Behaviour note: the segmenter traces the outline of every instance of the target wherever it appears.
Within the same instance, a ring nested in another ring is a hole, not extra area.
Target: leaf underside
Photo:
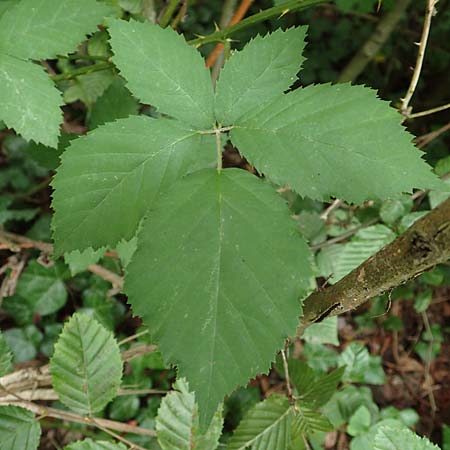
[[[301,299],[310,285],[312,275],[308,248],[296,230],[286,205],[270,186],[247,172],[236,169],[227,169],[220,173],[212,169],[198,172],[181,179],[152,209],[138,236],[139,246],[127,270],[125,288],[134,312],[144,319],[167,361],[178,366],[180,376],[186,376],[199,402],[201,426],[211,418],[224,396],[253,376],[267,370],[276,350],[281,347],[284,339],[294,333],[300,313]]]

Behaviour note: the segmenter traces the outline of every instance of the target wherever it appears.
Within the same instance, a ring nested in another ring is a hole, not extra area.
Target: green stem
[[[302,10],[314,5],[325,2],[325,0],[290,0],[279,5],[262,11],[246,18],[235,25],[225,29],[213,33],[207,36],[202,36],[198,38],[188,41],[188,44],[193,45],[198,48],[199,47],[214,42],[219,42],[223,41],[233,34],[243,29],[258,23],[275,17],[284,15],[289,12]]]
[[[100,63],[82,67],[71,71],[56,75],[51,76],[52,80],[55,81],[69,80],[78,77],[78,76],[87,74],[112,68],[114,64],[107,62],[102,62]]]
[[[217,171],[220,173],[222,170],[222,150],[221,133],[220,129],[215,129],[216,142],[217,158]]]
[[[96,56],[86,55],[77,54],[73,55],[66,55],[68,56],[61,55],[57,57],[59,58],[69,60],[77,60],[98,61],[109,61],[111,57],[105,56]]]
[[[179,3],[179,0],[170,0],[170,1],[160,21],[159,20],[159,25],[163,28],[167,27],[173,15],[175,10]]]

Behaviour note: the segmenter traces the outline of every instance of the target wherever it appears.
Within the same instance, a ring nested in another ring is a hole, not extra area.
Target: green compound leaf
[[[375,437],[374,450],[406,450],[404,449],[413,450],[440,450],[439,447],[431,443],[428,439],[419,436],[413,432],[406,426],[400,426],[396,427],[390,426],[381,426]]]
[[[226,63],[224,68],[221,72],[217,87],[215,103],[215,108],[217,119],[222,125],[230,125],[241,119],[263,104],[269,103],[279,96],[294,82],[296,74],[300,69],[305,58],[301,56],[305,45],[305,39],[307,27],[297,27],[286,31],[278,30],[264,37],[259,36],[248,43],[242,51],[235,52]]]
[[[183,37],[169,27],[164,29],[156,25],[131,21],[114,20],[110,22],[111,45],[114,53],[113,60],[128,83],[127,87],[141,102],[153,105],[163,113],[168,114],[181,120],[188,124],[203,128],[210,128],[215,122],[213,111],[213,90],[209,72],[205,67],[204,61],[197,50],[187,45]]]
[[[433,188],[442,189],[442,184],[420,157],[420,151],[411,145],[411,136],[400,126],[398,113],[385,102],[378,100],[373,90],[359,86],[340,84],[310,86],[279,97],[270,104],[243,118],[231,132],[231,139],[247,159],[260,171],[280,185],[288,185],[300,194],[321,200],[334,196],[352,202],[360,203],[367,199],[391,197],[402,192],[411,192],[412,188]]]
[[[40,423],[36,421],[33,413],[22,408],[14,406],[0,406],[0,437],[2,450],[35,450],[38,448],[41,432]]]
[[[118,444],[105,441],[94,441],[90,439],[85,439],[85,440],[73,443],[65,447],[65,450],[126,450],[127,446],[126,448],[123,444]]]
[[[34,63],[23,61],[15,57],[0,54],[0,118],[9,128],[13,128],[27,140],[32,139],[37,142],[56,148],[58,144],[59,128],[62,118],[62,112],[59,107],[62,103],[61,96],[43,69]]]
[[[214,450],[217,448],[223,425],[223,419],[221,411],[221,406],[215,414],[207,432],[204,434],[199,433],[199,427],[198,408],[195,402],[195,395],[189,391],[189,387],[187,383],[184,379],[180,379],[173,385],[177,391],[167,394],[163,399],[160,406],[156,420],[156,429],[158,441],[163,450]]]
[[[50,363],[50,371],[52,375],[52,384],[59,396],[62,403],[77,413],[90,415],[99,411],[116,396],[121,383],[122,371],[122,361],[118,345],[112,334],[91,317],[76,312],[66,324],[55,346],[54,354]]]
[[[227,450],[244,450],[249,448],[255,450],[288,450],[290,442],[290,427],[293,416],[293,411],[286,396],[273,395],[263,401],[257,404],[248,412],[239,425],[227,445]]]
[[[0,377],[4,376],[11,371],[12,367],[12,356],[10,348],[4,337],[0,331]]]
[[[103,246],[114,248],[122,238],[129,240],[134,236],[140,221],[160,190],[166,188],[177,179],[192,170],[212,166],[215,161],[215,141],[213,136],[200,134],[174,120],[164,119],[152,119],[142,116],[134,116],[101,126],[86,136],[73,141],[71,145],[62,155],[62,163],[52,184],[55,190],[53,201],[55,212],[53,223],[55,246],[58,254],[91,247],[97,249]]]
[[[294,333],[301,310],[301,301],[311,283],[311,267],[309,250],[297,231],[285,203],[269,185],[245,171],[229,169],[220,172],[212,169],[198,172],[179,181],[152,209],[138,236],[138,248],[127,268],[125,289],[135,314],[141,316],[155,338],[167,362],[178,365],[179,375],[187,378],[199,404],[200,424],[204,429],[225,395],[230,393],[237,385],[243,385],[253,376],[266,370],[286,337]]]
[[[22,0],[14,6],[8,9],[0,19],[0,52],[26,59],[33,59],[37,60],[51,58],[74,51],[79,43],[85,39],[86,34],[93,32],[107,14],[111,12],[111,8],[103,3],[92,0],[60,0],[56,2],[52,0]],[[24,96],[22,101],[29,98]]]

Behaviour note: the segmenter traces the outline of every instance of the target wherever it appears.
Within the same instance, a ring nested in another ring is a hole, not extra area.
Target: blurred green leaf
[[[13,328],[6,330],[3,334],[5,340],[12,351],[15,363],[26,362],[34,359],[37,354],[37,350],[39,345],[42,340],[42,334],[34,325],[30,325],[23,328]]]
[[[337,316],[327,318],[319,323],[314,323],[306,328],[303,334],[302,338],[307,342],[315,344],[331,344],[336,346],[339,345],[338,332],[338,320]]]
[[[22,408],[14,406],[0,406],[0,428],[1,450],[37,450],[41,433],[41,428],[33,413]]]
[[[368,431],[371,424],[371,414],[365,405],[361,405],[350,418],[349,423],[347,429],[347,433],[352,436],[356,436],[364,433]]]

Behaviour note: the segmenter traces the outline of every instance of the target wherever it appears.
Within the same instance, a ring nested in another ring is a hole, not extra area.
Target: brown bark
[[[305,300],[304,313],[299,330],[300,335],[305,327],[326,317],[337,315],[356,308],[368,300],[400,285],[419,274],[440,263],[447,261],[450,257],[450,198],[416,222],[413,226],[334,285],[314,293]]]

